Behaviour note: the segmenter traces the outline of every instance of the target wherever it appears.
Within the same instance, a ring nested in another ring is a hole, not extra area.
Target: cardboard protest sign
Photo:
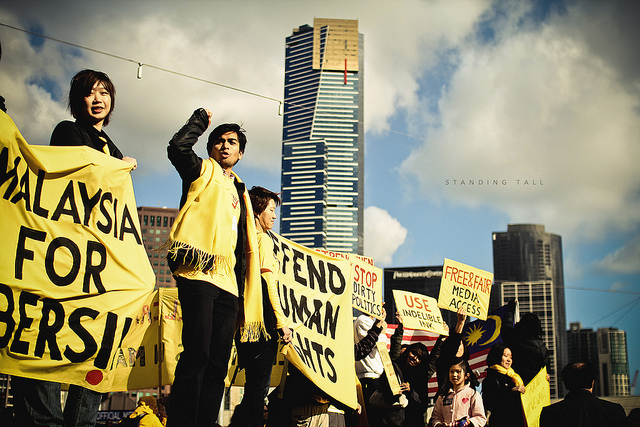
[[[353,269],[353,283],[352,306],[364,313],[379,319],[382,319],[383,298],[382,291],[382,280],[383,274],[382,269],[376,267],[353,256],[350,261]]]
[[[402,393],[399,381],[392,363],[390,355],[387,348],[387,343],[379,341],[376,344],[383,366],[388,382],[390,388],[393,395],[398,395]]]
[[[316,249],[316,251],[335,258],[346,259],[350,261],[352,269],[353,281],[352,307],[362,312],[378,319],[382,319],[383,296],[382,291],[382,269],[375,267],[372,258],[354,254],[348,254],[320,249]]]
[[[465,304],[468,316],[475,317],[482,320],[486,320],[488,311],[489,301],[493,277],[492,273],[469,266],[449,259],[445,259],[444,263],[439,296],[438,301],[438,307],[456,312],[461,304]]]
[[[547,370],[545,365],[526,387],[526,392],[521,395],[522,406],[526,417],[528,427],[538,427],[541,412],[543,407],[550,405],[550,387],[546,377],[547,377]]]
[[[340,402],[355,409],[357,404],[354,345],[351,309],[352,294],[351,290],[352,278],[350,261],[331,257],[305,247],[273,233],[275,253],[280,263],[278,291],[283,312],[294,332],[293,340],[286,348],[286,357],[290,362],[323,391]]]
[[[143,245],[130,175],[131,165],[88,147],[30,146],[24,139],[9,116],[0,111],[0,234],[2,238],[0,245],[0,372],[15,375],[80,385],[101,392],[113,390],[115,356],[142,307],[149,304],[155,283],[155,278]]]
[[[435,298],[411,292],[393,289],[393,294],[397,309],[401,314],[403,318],[403,324],[405,328],[423,330],[433,332],[442,335],[448,335],[444,325],[440,310],[437,305]]]

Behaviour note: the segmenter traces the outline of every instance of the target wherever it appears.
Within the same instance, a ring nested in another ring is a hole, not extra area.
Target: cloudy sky
[[[177,207],[181,182],[166,158],[166,143],[196,107],[212,109],[215,122],[242,122],[249,138],[246,154],[236,170],[248,185],[280,188],[281,125],[277,100],[283,97],[284,40],[298,25],[313,24],[314,17],[356,19],[365,38],[365,126],[366,130],[365,249],[380,267],[440,265],[446,257],[492,272],[491,232],[506,231],[508,223],[542,223],[548,232],[562,235],[568,321],[581,321],[584,327],[617,327],[628,331],[631,377],[640,364],[640,215],[640,13],[640,3],[631,1],[288,1],[25,1],[0,3],[0,93],[6,100],[8,111],[29,143],[46,144],[56,123],[69,117],[65,104],[69,80],[79,69],[92,68],[108,72],[117,87],[116,108],[107,132],[125,154],[137,158],[139,166],[133,175],[138,205]],[[24,30],[92,49],[88,50],[33,35]],[[136,77],[139,63],[143,63],[141,80]]]

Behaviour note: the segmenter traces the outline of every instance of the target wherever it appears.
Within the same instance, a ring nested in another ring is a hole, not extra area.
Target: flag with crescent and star
[[[504,305],[488,314],[486,321],[478,320],[466,324],[463,329],[462,334],[464,342],[470,354],[469,363],[472,369],[478,376],[479,380],[484,380],[486,368],[486,357],[491,347],[495,344],[503,342],[501,335],[501,331],[503,319],[508,311],[508,305]]]

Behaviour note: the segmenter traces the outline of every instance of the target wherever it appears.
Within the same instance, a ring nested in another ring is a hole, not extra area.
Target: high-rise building
[[[568,352],[568,362],[588,359],[600,372],[593,391],[597,396],[630,396],[628,356],[625,331],[621,331],[616,328],[600,328],[596,331],[590,328],[583,329],[580,322],[572,322],[567,332]]]
[[[147,207],[142,206],[138,208],[139,219],[141,226],[141,231],[143,243],[156,277],[156,287],[176,287],[175,280],[172,275],[166,259],[167,249],[158,249],[167,239],[172,226],[178,213],[178,209],[172,208]]]
[[[364,139],[363,118],[363,35],[358,33],[358,20],[352,20],[315,18],[313,27],[304,24],[293,31],[286,41],[282,166],[282,198],[280,232],[283,236],[311,248],[322,248],[334,251],[363,254]]]
[[[603,396],[630,396],[628,355],[627,350],[626,332],[613,328],[598,328],[597,332],[599,352],[600,385]]]
[[[532,312],[540,318],[544,334],[543,339],[549,351],[551,362],[549,372],[552,398],[562,397],[565,391],[558,374],[567,361],[566,332],[566,318],[564,292],[563,263],[561,237],[555,234],[547,233],[543,225],[527,224],[509,224],[506,232],[493,232],[494,281],[490,301],[490,311],[512,300],[518,300],[520,313]]]

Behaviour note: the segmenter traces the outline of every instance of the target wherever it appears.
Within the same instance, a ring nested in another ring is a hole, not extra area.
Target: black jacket
[[[525,426],[520,395],[520,392],[512,390],[515,385],[512,379],[506,375],[489,368],[486,376],[482,384],[482,395],[485,411],[491,411],[490,421],[488,425],[491,427],[523,427]]]
[[[542,409],[540,420],[540,427],[570,426],[589,427],[623,427],[625,424],[626,415],[623,407],[619,404],[600,399],[587,390],[581,389],[579,390],[572,390],[563,400]]]
[[[122,159],[123,155],[104,131],[98,131],[96,128],[89,124],[81,122],[61,121],[55,128],[51,136],[50,145],[55,146],[87,146],[95,149],[99,151],[104,152],[103,148],[106,144],[109,150],[110,155],[115,158]]]

